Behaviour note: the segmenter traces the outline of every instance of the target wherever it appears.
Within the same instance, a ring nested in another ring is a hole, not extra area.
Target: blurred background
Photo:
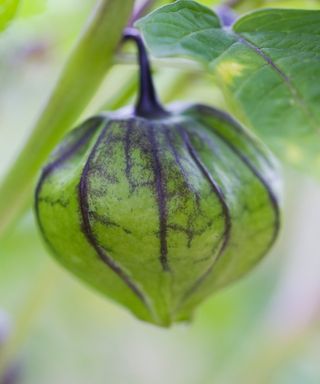
[[[200,307],[192,323],[165,330],[138,321],[122,308],[105,299],[60,268],[49,256],[36,227],[31,207],[26,211],[21,219],[0,243],[0,351],[6,349],[6,377],[0,377],[0,384],[98,384],[103,383],[128,384],[227,384],[231,383],[320,384],[320,258],[318,240],[320,209],[320,183],[307,176],[283,168],[285,183],[283,225],[281,236],[272,251],[260,265],[244,279],[216,294]],[[5,173],[30,132],[32,125],[49,95],[70,49],[95,3],[95,0],[24,0],[15,21],[0,37],[0,180]],[[207,103],[225,109],[224,99],[211,78],[194,66],[156,59],[154,63],[156,85],[165,103],[180,99]],[[133,101],[137,69],[131,56],[120,54],[115,59],[115,65],[109,73],[95,98],[82,116],[87,116],[104,107],[111,109]],[[320,1],[286,0],[229,1],[239,14],[260,7],[279,7],[320,9]],[[220,1],[199,1],[211,6],[221,5]],[[131,91],[123,91],[128,83],[133,84]]]

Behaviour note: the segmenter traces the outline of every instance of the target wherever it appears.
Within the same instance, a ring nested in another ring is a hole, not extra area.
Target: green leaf
[[[4,30],[15,15],[19,4],[21,0],[0,0],[0,31]]]
[[[263,139],[267,141],[281,158],[299,168],[314,172],[320,177],[320,107],[320,88],[319,84],[320,72],[320,11],[268,9],[254,12],[241,18],[229,29],[222,27],[216,14],[208,8],[192,1],[182,0],[175,3],[162,7],[139,21],[138,26],[141,30],[148,46],[156,56],[173,56],[182,55],[202,62],[213,72],[225,95],[231,109],[241,121],[258,132]]]
[[[47,0],[24,0],[21,5],[21,6],[19,10],[19,17],[25,18],[28,17],[32,17],[40,14],[46,10],[47,6]]]

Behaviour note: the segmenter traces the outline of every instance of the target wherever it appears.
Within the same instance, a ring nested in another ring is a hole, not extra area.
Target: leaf
[[[21,5],[20,9],[19,10],[19,17],[26,18],[35,16],[40,14],[44,12],[47,8],[47,0],[24,0]]]
[[[259,8],[287,8],[294,9],[292,8],[299,9],[320,9],[320,3],[316,0],[255,0],[245,1],[241,0],[239,1],[235,1],[235,5],[232,7],[241,13],[247,12]]]
[[[320,95],[320,11],[269,9],[257,11],[240,18],[230,29],[223,28],[216,14],[208,8],[192,1],[182,0],[175,3],[162,7],[139,21],[138,26],[141,30],[148,46],[155,56],[184,56],[200,61],[215,74],[217,81],[223,90],[230,107],[237,117],[248,126],[256,130],[281,158],[299,168],[314,172],[320,177]]]
[[[19,4],[21,0],[0,0],[0,31],[4,30],[15,15]]]

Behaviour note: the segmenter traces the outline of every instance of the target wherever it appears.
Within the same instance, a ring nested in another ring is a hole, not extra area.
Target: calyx
[[[55,258],[70,271],[108,297],[126,307],[139,318],[161,326],[168,326],[174,322],[190,319],[197,305],[215,291],[244,275],[256,265],[268,251],[276,239],[279,228],[279,197],[278,176],[272,157],[266,148],[226,113],[205,105],[186,105],[178,108],[162,107],[155,93],[148,58],[142,41],[135,30],[127,30],[123,38],[135,40],[139,51],[140,77],[140,94],[133,112],[107,113],[92,117],[68,134],[51,156],[43,170],[36,191],[36,214],[41,231]]]

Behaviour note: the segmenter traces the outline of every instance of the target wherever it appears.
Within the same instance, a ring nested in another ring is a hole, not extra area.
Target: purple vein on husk
[[[131,170],[132,170],[132,166],[131,145],[131,137],[132,129],[134,128],[132,119],[128,120],[128,125],[126,129],[124,140],[124,148],[126,164],[125,167],[125,172],[129,185],[130,193],[132,193],[134,188],[134,183],[132,179]]]
[[[231,151],[248,167],[253,174],[260,182],[263,186],[267,192],[269,200],[273,209],[275,213],[275,221],[274,232],[269,244],[265,252],[264,253],[268,251],[276,240],[278,233],[280,229],[280,208],[276,197],[273,191],[270,187],[268,183],[260,173],[258,170],[244,154],[243,154],[231,143],[212,125],[213,130],[215,135],[218,136],[223,143],[228,146]]]
[[[275,230],[272,238],[266,252],[271,248],[277,237],[280,227],[280,208],[275,194],[266,180],[259,171],[252,163],[249,158],[239,151],[234,144],[233,144],[226,139],[212,123],[211,126],[213,131],[240,159],[251,171],[266,189],[272,206],[275,212]],[[210,116],[217,117],[228,122],[233,131],[250,143],[251,149],[272,169],[274,166],[268,157],[261,151],[257,151],[258,143],[254,141],[253,137],[245,132],[242,126],[226,112],[218,110],[210,106],[210,107],[198,104],[193,107],[205,118],[203,115],[206,114],[210,119]]]
[[[251,135],[246,132],[239,122],[227,113],[225,111],[219,110],[211,106],[204,105],[200,104],[196,104],[191,107],[202,115],[200,116],[207,115],[209,119],[210,117],[217,118],[224,122],[226,121],[235,133],[245,139],[247,143],[250,143],[250,147],[255,151],[258,144],[256,140]],[[274,167],[270,160],[265,154],[261,152],[260,156],[265,162],[269,167]]]
[[[92,229],[90,221],[90,211],[88,197],[88,181],[90,169],[90,164],[94,157],[99,146],[102,142],[108,129],[112,123],[108,122],[100,134],[88,157],[81,176],[78,188],[79,203],[82,222],[82,231],[102,261],[114,272],[118,275],[118,276],[133,292],[143,303],[150,311],[148,302],[143,293],[130,277],[107,253],[99,243]]]
[[[184,182],[192,196],[194,196],[196,212],[200,213],[201,210],[200,205],[200,194],[189,179],[189,175],[182,163],[181,158],[173,138],[173,130],[168,128],[164,126],[164,135],[169,149],[174,159],[175,163],[179,170],[183,178]],[[195,235],[199,235],[203,233],[202,231],[196,231],[194,227],[194,214],[189,214],[187,221],[187,226],[185,227],[173,224],[167,226],[172,230],[180,231],[185,233],[187,237],[187,247],[190,248]],[[181,190],[177,194],[181,196]]]
[[[168,219],[167,214],[167,198],[164,171],[160,161],[159,154],[159,148],[157,144],[155,129],[155,122],[152,122],[147,126],[152,158],[152,166],[154,175],[155,183],[155,192],[157,200],[158,205],[159,219],[159,227],[160,249],[160,262],[164,271],[166,272],[170,271],[170,268],[168,258],[167,235],[168,230],[167,223]]]
[[[214,266],[226,248],[229,242],[230,238],[232,225],[231,218],[231,214],[228,206],[223,192],[201,159],[200,156],[192,144],[188,132],[183,128],[179,125],[179,131],[183,141],[190,155],[197,167],[203,175],[210,185],[212,190],[217,197],[221,205],[224,217],[225,222],[225,226],[223,236],[223,240],[217,256],[209,267],[195,282],[186,292],[183,296],[180,305],[190,297],[206,279],[211,272]]]
[[[198,192],[194,187],[188,178],[188,174],[181,161],[180,156],[174,144],[172,136],[172,130],[171,130],[167,128],[164,130],[164,134],[169,148],[182,175],[188,188],[192,191],[195,196],[196,205],[199,210],[200,204],[200,196]]]
[[[39,211],[39,205],[41,189],[47,177],[62,165],[66,161],[70,158],[88,142],[104,119],[99,117],[90,119],[83,124],[87,124],[91,121],[94,123],[81,135],[79,139],[75,141],[72,145],[68,146],[65,150],[63,150],[59,157],[50,163],[45,167],[43,169],[35,191],[35,210],[38,223],[42,233],[48,244],[49,243],[46,237],[41,223]]]

